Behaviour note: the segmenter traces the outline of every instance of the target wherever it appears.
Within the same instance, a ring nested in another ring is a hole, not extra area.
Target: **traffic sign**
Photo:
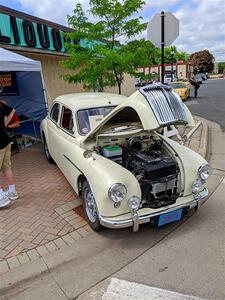
[[[179,21],[173,14],[169,12],[165,12],[164,15],[164,47],[170,46],[178,36],[179,34]],[[156,47],[161,47],[162,43],[162,28],[161,15],[162,14],[158,13],[154,15],[154,16],[149,22],[147,26],[147,39],[151,41]]]

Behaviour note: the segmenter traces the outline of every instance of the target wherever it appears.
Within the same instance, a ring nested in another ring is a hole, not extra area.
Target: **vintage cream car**
[[[116,228],[133,227],[133,231],[138,231],[140,224],[150,222],[161,226],[181,219],[183,214],[193,208],[198,209],[207,198],[208,192],[205,183],[209,175],[209,165],[202,157],[188,148],[162,135],[164,126],[183,124],[187,126],[194,126],[192,115],[176,93],[168,86],[157,84],[152,84],[141,88],[129,97],[107,93],[85,93],[64,95],[55,99],[49,115],[41,122],[41,132],[46,156],[49,162],[55,162],[61,170],[77,194],[81,195],[87,221],[94,230],[98,230],[103,227]]]

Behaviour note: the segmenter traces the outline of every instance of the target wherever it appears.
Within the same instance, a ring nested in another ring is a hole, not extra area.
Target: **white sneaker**
[[[11,203],[10,199],[6,196],[2,196],[4,197],[0,198],[0,208],[2,208],[6,207]]]
[[[5,196],[11,200],[15,200],[19,198],[18,194],[15,190],[15,192],[10,192],[8,189],[5,193],[4,191]]]

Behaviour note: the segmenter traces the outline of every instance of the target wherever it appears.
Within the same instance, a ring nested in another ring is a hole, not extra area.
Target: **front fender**
[[[47,122],[46,118],[42,120],[40,126],[40,130],[42,143],[44,143],[44,135],[47,143],[48,143],[48,133],[47,126]]]
[[[85,163],[84,174],[88,181],[92,189],[97,205],[99,214],[103,216],[114,216],[122,214],[129,212],[128,199],[132,196],[137,196],[141,199],[141,190],[138,182],[132,173],[122,167],[117,163],[104,157],[97,154],[93,154],[91,158],[86,158],[84,162]],[[125,185],[127,189],[127,194],[125,199],[121,202],[121,206],[119,208],[115,208],[113,202],[109,199],[108,195],[108,191],[111,186],[116,183],[121,183]]]
[[[160,136],[163,138],[167,145],[169,145],[172,150],[175,151],[179,158],[181,162],[183,167],[184,177],[184,191],[183,196],[190,195],[192,192],[192,184],[194,180],[198,178],[197,172],[198,172],[199,167],[205,164],[207,164],[207,162],[204,158],[194,151],[170,139],[163,136]]]

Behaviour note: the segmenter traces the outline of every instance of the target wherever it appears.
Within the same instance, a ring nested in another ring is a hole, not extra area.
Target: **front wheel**
[[[50,164],[54,164],[54,161],[51,155],[50,154],[46,140],[44,138],[44,152],[47,160]]]
[[[98,215],[96,202],[93,194],[89,184],[87,181],[85,181],[82,186],[82,196],[84,212],[86,218],[89,224],[93,230],[98,231],[102,229],[102,227],[100,223]]]

